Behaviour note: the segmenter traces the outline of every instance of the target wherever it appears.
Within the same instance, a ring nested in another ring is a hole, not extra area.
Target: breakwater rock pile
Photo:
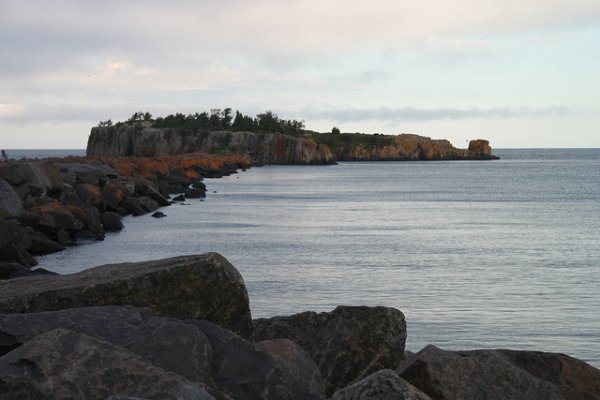
[[[118,157],[131,156],[148,157],[172,155],[200,151],[216,154],[227,153],[247,154],[254,162],[265,164],[329,164],[339,161],[372,161],[395,160],[409,161],[426,160],[474,160],[495,159],[488,141],[480,139],[471,141],[468,149],[456,149],[448,140],[436,140],[426,137],[408,134],[394,135],[334,133],[307,132],[301,136],[293,136],[276,133],[234,132],[222,130],[216,131],[153,127],[152,122],[146,121],[133,123],[123,123],[113,126],[92,128],[88,141],[87,154],[91,156],[107,156]]]
[[[77,157],[73,158],[13,161],[0,164],[0,279],[22,275],[39,274],[45,271],[31,271],[25,268],[37,265],[34,256],[59,251],[80,240],[102,240],[106,232],[117,231],[123,228],[121,218],[126,215],[142,215],[170,205],[174,201],[204,197],[206,189],[202,178],[223,176],[251,166],[251,161],[246,157],[239,155],[214,156],[196,153],[178,156],[147,158],[118,158],[114,157],[92,158]],[[171,200],[170,195],[178,195]]]
[[[574,358],[556,353],[501,350],[447,351],[430,345],[415,354],[405,352],[406,322],[401,311],[385,307],[339,307],[329,313],[306,312],[286,317],[252,320],[245,286],[242,277],[228,261],[216,253],[154,261],[102,266],[72,275],[25,277],[0,282],[0,398],[41,399],[71,398],[76,399],[344,399],[528,399],[600,399],[600,370]]]

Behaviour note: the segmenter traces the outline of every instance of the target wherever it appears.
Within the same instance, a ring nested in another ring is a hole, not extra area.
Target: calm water
[[[306,310],[329,311],[339,304],[392,306],[404,311],[408,325],[407,349],[415,351],[430,343],[449,349],[495,348],[499,347],[564,352],[600,367],[600,149],[584,150],[497,150],[502,160],[490,162],[412,162],[344,163],[334,166],[270,166],[207,182],[210,191],[205,201],[190,200],[188,205],[175,205],[163,210],[169,217],[159,220],[146,216],[125,218],[125,231],[107,237],[104,242],[75,246],[62,253],[39,258],[42,266],[65,274],[100,264],[159,258],[212,251],[223,253],[242,273],[249,289],[253,317],[285,315]]]
[[[28,149],[6,149],[7,156],[11,159],[32,158],[51,158],[56,157],[79,156],[85,156],[86,150],[84,149],[38,149],[34,150]]]

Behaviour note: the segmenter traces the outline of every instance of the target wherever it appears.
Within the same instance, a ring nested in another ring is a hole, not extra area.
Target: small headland
[[[334,127],[331,132],[317,132],[305,129],[302,121],[281,119],[270,111],[258,115],[254,118],[242,114],[238,111],[233,119],[230,109],[226,109],[190,115],[177,114],[153,119],[150,113],[134,113],[129,120],[113,124],[110,120],[101,123],[92,129],[88,140],[87,154],[93,156],[127,156],[150,157],[190,153],[200,151],[212,154],[238,153],[246,155],[256,162],[264,164],[331,164],[337,161],[420,161],[443,160],[487,160],[496,159],[487,140],[479,139],[470,141],[468,149],[455,148],[449,141],[410,134],[388,135],[381,134],[345,133]]]
[[[0,164],[0,279],[45,272],[24,268],[38,265],[34,256],[56,252],[81,240],[102,240],[107,232],[120,231],[123,227],[122,218],[128,215],[139,216],[188,198],[205,198],[206,189],[203,178],[218,178],[252,166],[252,161],[248,157],[238,154],[214,155],[203,153],[192,153],[183,155],[156,157],[73,157],[56,159],[14,160]]]

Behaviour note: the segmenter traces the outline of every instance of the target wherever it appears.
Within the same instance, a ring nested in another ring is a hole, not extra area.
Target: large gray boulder
[[[0,175],[13,186],[16,187],[25,184],[29,184],[39,186],[46,189],[54,187],[44,168],[41,167],[33,163],[28,162],[24,163],[20,162],[11,162],[0,167]]]
[[[13,188],[8,182],[4,180],[0,180],[0,218],[15,218],[19,216],[22,212],[23,208],[22,202],[19,196]]]
[[[535,377],[523,369],[516,366],[501,355],[494,351],[458,352],[445,351],[434,346],[429,345],[402,363],[396,371],[401,377],[431,397],[437,399],[476,400],[480,399],[495,400],[513,399],[518,400],[554,400],[563,399],[558,388],[548,381]]]
[[[321,313],[307,312],[285,317],[277,317],[266,319],[256,319],[254,323],[256,340],[287,338],[299,344],[309,353],[319,368],[325,382],[326,394],[331,395],[336,390],[342,388],[384,368],[395,368],[404,358],[406,335],[406,325],[404,316],[399,310],[386,307],[349,307],[341,306],[332,311]]]
[[[383,369],[373,374],[350,386],[336,392],[331,398],[331,400],[431,400],[431,398],[401,378],[393,371],[389,369]]]
[[[308,379],[316,369],[315,364],[303,371],[306,365],[296,360],[285,362],[280,358],[255,347],[252,343],[207,321],[190,320],[184,321],[172,318],[156,317],[147,309],[142,309],[131,306],[107,306],[66,309],[58,311],[22,314],[0,314],[0,356],[9,354],[48,332],[58,329],[66,329],[111,344],[131,353],[154,366],[191,382],[202,384],[212,394],[225,393],[233,398],[246,399],[324,399],[322,386],[314,386],[314,380]],[[99,346],[96,351],[105,351],[105,346]],[[5,371],[0,368],[0,382]],[[70,359],[71,353],[62,358]]]
[[[37,262],[28,251],[32,244],[32,242],[25,228],[23,228],[17,220],[8,220],[0,219],[0,261],[9,262],[14,262],[24,266],[29,267],[37,265]]]
[[[252,324],[247,291],[241,275],[225,258],[215,252],[202,255],[177,257],[162,260],[99,266],[75,274],[45,277],[32,277],[26,280],[16,280],[0,282],[0,313],[18,313],[46,311],[88,306],[119,305],[133,305],[149,308],[158,315],[186,319],[205,319],[247,338],[252,338]]]
[[[255,350],[264,351],[274,356],[285,363],[291,373],[294,377],[296,381],[306,383],[304,386],[295,388],[297,395],[303,394],[307,398],[314,397],[315,394],[324,394],[324,387],[322,378],[319,369],[308,353],[297,344],[288,339],[282,338],[262,341],[255,344]]]
[[[83,334],[64,329],[56,329],[38,335],[23,345],[0,357],[0,398],[54,399],[69,398],[101,399],[113,395],[153,399],[215,399],[201,384],[189,381],[175,374],[157,367],[141,357],[123,348]]]

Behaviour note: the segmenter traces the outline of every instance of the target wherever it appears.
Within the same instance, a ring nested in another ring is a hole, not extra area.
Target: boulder
[[[306,396],[306,398],[316,398],[324,395],[324,387],[322,378],[319,369],[308,353],[297,344],[288,339],[281,338],[279,339],[265,340],[255,344],[255,349],[259,351],[264,351],[284,362],[295,379],[297,381],[306,383],[304,387],[300,387],[296,389],[296,394]]]
[[[138,336],[139,327],[149,320],[154,316],[149,309],[130,306],[105,306],[101,307],[95,307],[73,308],[56,311],[29,313],[0,314],[0,355],[3,355],[27,342],[40,334],[59,328],[63,328],[84,334],[120,346],[124,346],[126,342]]]
[[[111,180],[106,183],[103,187],[101,191],[101,196],[103,201],[106,206],[114,210],[118,207],[123,200],[126,192],[124,188],[116,182]]]
[[[202,198],[206,197],[206,190],[204,190],[199,188],[189,187],[187,188],[186,188],[184,193],[186,198]]]
[[[209,386],[215,387],[212,375],[213,349],[211,342],[198,326],[178,320],[157,317],[153,317],[138,326],[136,331],[124,343],[124,347],[137,354],[142,356],[153,364],[190,380],[204,383]]]
[[[29,248],[29,253],[36,255],[48,254],[53,253],[64,250],[65,246],[45,236],[42,232],[36,231],[28,227],[26,230],[28,234],[31,241],[31,244]]]
[[[104,203],[101,193],[100,187],[89,183],[81,183],[76,185],[75,189],[77,194],[81,199],[97,208],[102,208]]]
[[[7,313],[37,312],[87,306],[118,305],[128,304],[150,308],[158,315],[186,319],[205,319],[250,339],[253,333],[248,296],[244,282],[238,271],[223,257],[215,252],[196,256],[184,256],[154,261],[106,265],[93,268],[75,274],[39,278],[33,277],[25,281],[0,282],[0,312]]]
[[[15,218],[19,216],[23,211],[23,207],[22,202],[20,197],[10,184],[4,180],[0,180],[0,218]]]
[[[235,399],[324,399],[323,392],[315,392],[314,381],[305,381],[304,377],[311,375],[310,371],[302,372],[289,370],[287,363],[278,358],[264,351],[257,351],[252,343],[206,321],[189,321],[199,327],[209,339],[213,348],[213,358],[212,365],[215,372],[214,380],[216,385],[219,389]]]
[[[13,162],[0,166],[0,175],[13,186],[16,187],[24,183],[36,185],[46,188],[52,187],[52,183],[48,177],[44,169],[33,163],[28,162],[24,163],[18,162]]]
[[[285,362],[280,358],[257,349],[249,342],[227,330],[205,321],[191,320],[186,321],[153,316],[149,310],[128,306],[107,306],[66,309],[58,311],[22,314],[0,314],[0,356],[19,348],[42,335],[60,328],[69,330],[121,348],[165,371],[176,374],[184,379],[205,385],[211,394],[225,393],[233,398],[246,399],[323,399],[322,387],[314,387],[314,380],[305,380],[317,370],[313,363],[309,371],[300,371],[303,365],[294,357]],[[63,358],[71,359],[70,353]]]
[[[182,202],[186,200],[185,196],[182,194],[180,194],[171,199],[174,202]]]
[[[166,217],[166,214],[163,213],[159,211],[155,212],[151,215],[151,216],[155,218],[162,218]]]
[[[32,243],[26,230],[15,220],[4,220],[0,219],[0,261],[10,262],[14,262],[27,267],[37,265],[37,262],[28,251]]]
[[[22,277],[34,276],[43,275],[44,273],[40,271],[36,270],[32,270],[23,266],[19,264],[13,263],[0,262],[0,280],[5,280],[17,278]],[[2,354],[1,349],[0,354]]]
[[[114,232],[119,231],[123,229],[123,224],[121,220],[121,215],[115,212],[106,211],[102,215],[102,224],[106,232]]]
[[[538,378],[552,383],[558,387],[565,400],[576,400],[581,399],[596,400],[600,400],[600,369],[594,367],[582,361],[563,354],[531,351],[501,350],[497,350],[496,352],[507,359],[514,365],[525,370],[532,375]]]
[[[138,197],[128,196],[123,203],[123,207],[126,213],[136,216],[142,215],[147,213],[146,209],[143,206]]]
[[[340,390],[334,393],[330,400],[431,400],[431,398],[398,376],[394,371],[387,369],[383,369],[373,374],[350,386]]]
[[[450,399],[475,400],[484,398],[490,400],[518,399],[529,400],[543,400],[562,399],[560,392],[556,386],[549,382],[534,376],[513,364],[501,355],[494,351],[458,352],[446,351],[430,345],[402,363],[396,371],[398,375],[432,398],[439,399]]]
[[[406,325],[404,316],[399,310],[385,307],[345,307],[341,306],[328,313],[307,312],[286,317],[276,317],[268,319],[258,319],[254,321],[256,340],[262,340],[280,338],[287,338],[299,344],[309,353],[318,366],[325,382],[326,394],[330,395],[335,391],[359,380],[378,370],[386,368],[395,368],[404,358],[406,335]]]
[[[7,398],[55,399],[60,398],[105,398],[112,395],[147,398],[214,399],[201,384],[189,381],[175,374],[156,367],[141,357],[123,348],[83,334],[64,329],[55,329],[39,335],[0,358],[0,397]]]
[[[140,198],[139,196],[139,201],[143,209],[147,212],[151,212],[156,210],[160,207],[158,203],[151,198],[147,196],[141,196]]]

